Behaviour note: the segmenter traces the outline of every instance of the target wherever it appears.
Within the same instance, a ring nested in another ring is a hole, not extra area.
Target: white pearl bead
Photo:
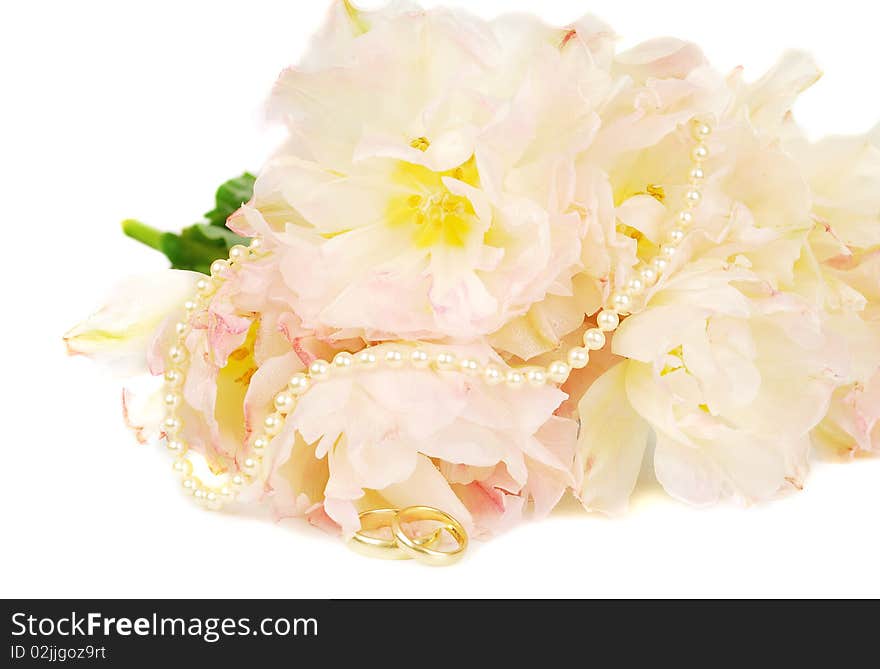
[[[240,262],[249,256],[249,249],[242,245],[235,245],[229,249],[229,260],[235,262]]]
[[[463,372],[467,374],[475,374],[479,372],[479,363],[475,360],[466,358],[459,361],[459,369]]]
[[[674,228],[669,231],[667,238],[673,244],[678,244],[682,242],[685,236],[685,231],[680,228]]]
[[[447,352],[440,352],[435,359],[435,364],[438,370],[451,370],[455,365],[456,359],[454,354]]]
[[[557,383],[563,383],[567,380],[571,370],[570,366],[562,361],[558,360],[551,363],[548,367],[548,377],[553,381]]]
[[[249,482],[247,475],[240,473],[235,473],[230,478],[230,485],[234,488],[239,489],[247,485]]]
[[[426,368],[430,363],[430,357],[427,352],[421,349],[414,349],[410,356],[411,363],[418,368]]]
[[[282,429],[284,422],[283,416],[277,413],[273,413],[265,417],[263,425],[266,433],[271,436],[277,435]]]
[[[369,349],[365,349],[355,354],[355,361],[358,367],[365,369],[374,369],[378,364],[378,359],[375,353]]]
[[[204,502],[206,491],[202,486],[192,491],[192,494],[196,502],[201,505]]]
[[[657,256],[652,261],[652,266],[659,275],[664,273],[669,267],[669,261],[665,258]]]
[[[274,405],[277,411],[283,415],[287,414],[295,407],[295,399],[290,393],[284,392],[279,392],[274,399]]]
[[[216,490],[209,489],[205,491],[203,501],[204,506],[209,510],[219,510],[222,506],[222,501]]]
[[[645,284],[639,276],[633,276],[627,281],[626,285],[626,289],[627,293],[634,296],[642,293],[645,289]]]
[[[521,388],[525,384],[526,380],[525,374],[518,370],[509,370],[506,375],[505,382],[508,387],[514,389]]]
[[[171,453],[178,456],[182,456],[187,452],[188,448],[186,444],[183,441],[175,439],[168,439],[166,442],[166,449]]]
[[[170,369],[165,372],[164,377],[165,384],[170,388],[177,388],[181,386],[184,380],[184,377],[182,373],[174,369]]]
[[[689,180],[693,183],[699,183],[703,181],[705,177],[705,172],[703,168],[699,166],[694,166],[689,172]]]
[[[581,369],[587,366],[589,359],[589,353],[587,349],[582,347],[574,347],[568,351],[568,363],[572,369]]]
[[[547,377],[546,372],[540,368],[528,368],[525,373],[526,380],[528,384],[534,387],[540,387],[546,384]]]
[[[171,435],[176,434],[180,429],[182,425],[180,419],[173,415],[170,415],[165,417],[162,424],[165,433]]]
[[[312,378],[318,380],[326,379],[329,375],[330,371],[330,364],[321,359],[316,359],[309,367],[309,373]]]
[[[195,312],[200,306],[198,302],[194,300],[187,300],[184,304],[184,311],[189,315]]]
[[[692,225],[694,217],[692,211],[684,210],[678,213],[678,221],[680,225],[687,226]]]
[[[344,372],[352,369],[354,362],[353,356],[347,352],[338,352],[333,360],[333,365],[336,370]]]
[[[584,333],[583,338],[584,345],[591,350],[598,350],[604,347],[606,342],[606,337],[603,331],[597,328],[590,328]]]
[[[217,492],[223,503],[227,503],[233,502],[236,498],[238,493],[232,485],[224,485],[219,488]]]
[[[241,467],[244,472],[249,475],[254,476],[259,469],[262,461],[260,457],[246,457],[242,463]]]
[[[252,443],[251,448],[255,453],[260,454],[265,451],[268,447],[270,443],[270,439],[267,437],[262,435],[255,438]]]
[[[676,246],[671,244],[666,244],[660,247],[660,253],[661,257],[671,260],[676,254],[678,250]]]
[[[201,295],[205,296],[209,296],[214,292],[215,288],[214,284],[210,280],[202,278],[204,279],[199,279],[196,283],[196,289]]]
[[[614,331],[619,325],[620,320],[618,313],[612,310],[604,309],[597,315],[597,325],[604,331]]]
[[[694,207],[699,204],[702,198],[702,195],[700,191],[696,189],[689,189],[685,195],[687,206]]]
[[[308,390],[310,383],[308,377],[302,373],[296,373],[291,379],[288,384],[290,391],[295,395],[301,395]]]
[[[483,371],[483,378],[486,383],[491,386],[496,385],[505,379],[505,375],[501,369],[495,365],[491,364],[485,367]]]
[[[401,351],[394,349],[388,350],[385,354],[385,363],[393,368],[398,368],[402,366],[405,362],[403,353]]]
[[[179,394],[173,392],[169,392],[164,395],[162,400],[165,407],[170,409],[175,408],[179,404],[181,399]]]
[[[632,303],[632,298],[628,295],[623,293],[619,293],[612,296],[612,305],[618,313],[626,313],[631,309]]]
[[[190,331],[190,327],[188,323],[184,322],[177,322],[175,325],[175,332],[178,337],[183,337],[187,335]]]
[[[701,143],[694,147],[691,153],[692,159],[698,162],[703,161],[707,159],[709,155],[708,149],[706,145]]]
[[[704,140],[710,136],[712,132],[712,129],[710,125],[701,121],[695,120],[692,124],[692,136],[698,141]]]
[[[182,347],[174,346],[169,349],[168,354],[168,358],[172,363],[177,364],[182,364],[186,359],[186,350]]]
[[[181,485],[184,489],[184,490],[190,494],[195,494],[195,492],[202,489],[202,484],[201,480],[197,477],[193,476],[185,476],[181,481]]]
[[[261,250],[263,245],[262,239],[258,238],[253,238],[249,244],[249,250],[253,252]]]
[[[193,468],[192,462],[188,459],[183,457],[174,460],[172,464],[172,471],[180,477],[187,477],[192,474]]]
[[[210,272],[212,276],[217,277],[222,275],[229,267],[229,261],[222,259],[216,259],[211,263],[210,268]]]
[[[639,273],[646,286],[653,286],[656,282],[658,278],[657,271],[651,266],[649,265],[642,268]]]

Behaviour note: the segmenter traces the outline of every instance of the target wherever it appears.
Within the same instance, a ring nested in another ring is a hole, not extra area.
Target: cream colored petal
[[[628,363],[620,363],[594,382],[579,403],[578,410],[581,423],[574,465],[578,486],[575,491],[578,498],[587,509],[613,514],[625,511],[639,474],[650,431],[649,425],[630,405],[626,391],[626,379]]]
[[[787,478],[800,473],[800,468],[791,467],[800,459],[796,452],[808,448],[806,441],[799,439],[787,442],[737,431],[721,431],[713,441],[700,444],[697,448],[685,445],[659,433],[654,456],[655,472],[658,480],[668,493],[678,499],[696,505],[707,505],[729,497],[741,503],[750,503],[769,499],[788,484]]]
[[[778,130],[783,119],[790,110],[796,98],[804,91],[821,78],[822,74],[814,59],[808,53],[797,51],[790,51],[785,54],[779,63],[756,82],[748,87],[744,101],[752,122],[771,132]]]
[[[182,314],[184,302],[194,294],[196,281],[204,275],[193,272],[176,270],[169,270],[159,273],[132,277],[120,283],[113,289],[104,306],[84,321],[67,332],[64,337],[69,353],[89,356],[111,367],[120,374],[131,375],[148,372],[147,355],[151,342],[165,322]]]
[[[417,464],[413,473],[407,480],[385,487],[381,492],[383,497],[396,507],[400,508],[416,505],[425,505],[437,508],[453,516],[467,528],[471,529],[473,525],[471,515],[461,501],[452,491],[448,482],[433,463],[425,456],[419,455]]]
[[[162,432],[160,425],[165,413],[165,407],[162,401],[163,395],[163,379],[155,377],[142,376],[127,383],[122,392],[123,417],[127,426],[134,432],[137,439],[140,443],[146,444],[155,442],[161,436]]]

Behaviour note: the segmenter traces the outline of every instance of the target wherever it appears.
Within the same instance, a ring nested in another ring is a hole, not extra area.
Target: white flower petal
[[[637,414],[630,404],[626,392],[627,363],[621,363],[605,373],[594,382],[579,403],[578,410],[581,426],[575,461],[575,474],[580,481],[576,492],[578,497],[587,509],[613,514],[625,511],[639,474],[650,430],[648,423]]]
[[[148,372],[147,353],[153,339],[159,332],[163,324],[182,315],[184,302],[194,294],[196,281],[203,276],[195,272],[168,270],[159,273],[132,277],[115,286],[103,307],[81,323],[66,333],[64,338],[70,354],[81,354],[97,359],[125,376]]]

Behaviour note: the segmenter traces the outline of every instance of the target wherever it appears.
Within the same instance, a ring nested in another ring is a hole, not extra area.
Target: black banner
[[[787,661],[799,651],[817,652],[817,642],[845,633],[853,620],[877,620],[880,607],[876,602],[825,602],[818,607],[808,602],[442,601],[224,600],[4,600],[5,667],[57,665],[98,666],[127,666],[184,661],[211,662],[215,666],[254,666],[277,662],[296,664],[299,659],[327,657],[326,667],[339,666],[339,662],[374,664],[410,664],[400,653],[453,658],[453,666],[470,666],[478,657],[520,664],[523,652],[543,654],[547,660],[589,659],[616,653],[626,661],[643,654],[645,659],[690,664],[686,657],[702,658],[711,667],[713,658],[696,653],[702,647],[717,659],[728,661],[739,655],[748,666],[776,648]],[[822,620],[819,636],[806,632],[819,614]]]

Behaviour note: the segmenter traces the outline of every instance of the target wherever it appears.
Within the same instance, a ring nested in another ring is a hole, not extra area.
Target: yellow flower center
[[[388,224],[412,234],[413,244],[419,248],[426,248],[441,244],[453,247],[464,247],[473,227],[475,213],[469,199],[450,192],[443,182],[443,177],[452,177],[473,186],[480,186],[475,162],[472,158],[459,167],[443,172],[434,172],[422,166],[404,162],[400,163],[392,177],[393,182],[400,187],[400,194],[392,197],[389,203],[387,216]],[[419,138],[410,145],[424,151],[430,143],[426,138]]]
[[[359,10],[352,4],[350,0],[343,0],[343,7],[351,23],[356,35],[361,35],[369,31],[369,25],[364,19],[360,10]]]
[[[430,142],[427,138],[422,136],[414,139],[410,142],[410,146],[423,152],[425,152],[430,147]]]
[[[665,189],[661,186],[653,184],[647,184],[646,189],[646,193],[652,196],[661,203],[665,203]]]
[[[244,344],[230,354],[224,367],[219,370],[217,376],[217,389],[215,409],[215,417],[223,433],[237,441],[243,441],[245,437],[245,428],[244,401],[251,379],[257,368],[254,356],[254,351],[259,323],[255,320],[248,331]],[[223,462],[208,462],[213,472],[218,473],[223,470]]]
[[[684,369],[688,371],[683,361],[683,347],[679,345],[668,352],[668,355],[671,359],[667,361],[660,373],[661,376],[665,376],[679,370]]]

